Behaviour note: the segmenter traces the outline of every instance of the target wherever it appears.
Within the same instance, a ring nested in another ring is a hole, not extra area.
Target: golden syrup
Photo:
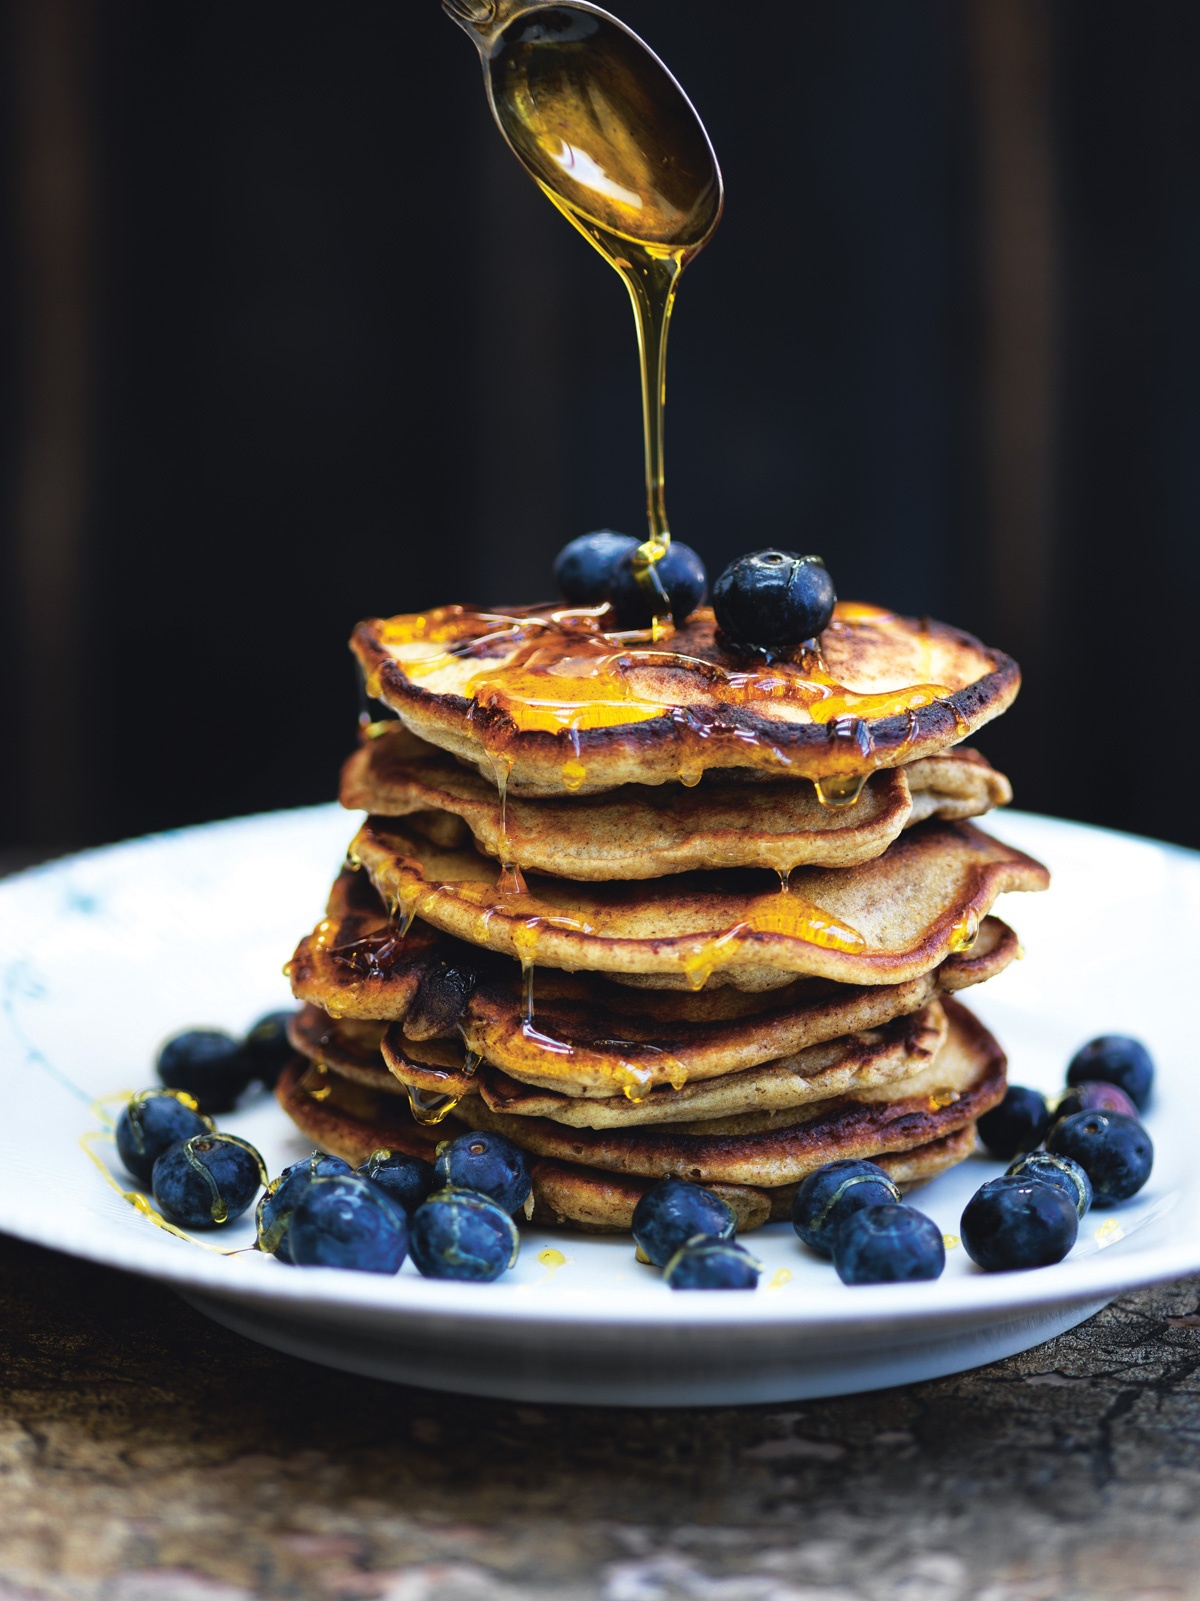
[[[980,921],[978,912],[972,907],[968,907],[955,921],[951,928],[949,946],[951,953],[964,953],[970,951],[976,942],[979,933]]]
[[[405,1088],[412,1116],[415,1122],[423,1126],[437,1126],[458,1106],[461,1097],[431,1092],[407,1083]]]
[[[723,208],[720,171],[704,128],[678,85],[650,50],[623,25],[603,12],[571,5],[529,6],[527,0],[447,0],[446,7],[479,47],[491,111],[511,149],[548,198],[618,272],[629,294],[635,314],[641,371],[648,538],[634,557],[643,584],[657,597],[654,634],[658,636],[670,607],[655,568],[671,541],[666,512],[663,448],[667,335],[681,271],[710,238]]]
[[[488,670],[471,680],[470,687],[475,707],[504,712],[517,732],[578,733],[580,729],[626,726],[669,714],[671,705],[637,697],[621,669],[621,657],[608,651],[604,654],[561,658],[542,664],[535,659],[515,668],[507,664],[500,671]]]
[[[152,1225],[177,1238],[212,1253],[228,1257],[239,1253],[234,1250],[215,1246],[201,1240],[171,1224],[150,1203],[142,1192],[126,1189],[115,1177],[94,1147],[98,1140],[113,1144],[113,1136],[105,1129],[85,1132],[79,1139],[79,1147],[94,1164],[107,1185]]]
[[[536,1261],[547,1270],[541,1282],[547,1282],[563,1267],[568,1264],[571,1259],[558,1249],[551,1247],[545,1249],[538,1253]]]
[[[946,685],[923,682],[868,694],[848,689],[831,674],[816,651],[800,650],[794,659],[748,669],[722,664],[709,642],[700,655],[656,647],[647,636],[603,633],[607,608],[535,608],[507,617],[447,606],[438,612],[396,617],[374,625],[379,642],[417,685],[450,671],[447,687],[472,699],[468,719],[489,758],[503,802],[514,761],[513,744],[525,732],[551,733],[563,739],[563,788],[572,793],[586,778],[580,735],[594,729],[629,726],[657,718],[676,718],[701,739],[717,731],[728,732],[727,709],[791,714],[791,720],[824,725],[829,735],[828,773],[819,778],[825,804],[851,805],[855,781],[876,768],[870,721],[904,715],[908,720],[907,745],[917,736],[916,712],[954,694]],[[793,764],[785,751],[760,736],[753,740],[756,766],[787,772]],[[831,628],[863,627],[859,613],[890,617],[852,603],[838,603]],[[662,696],[663,673],[677,669],[688,675],[687,699],[678,702]],[[707,764],[696,753],[682,754],[679,778],[686,786],[698,782]],[[707,640],[702,613],[688,625]],[[966,720],[952,707],[965,732]]]
[[[824,808],[837,810],[850,808],[858,803],[869,774],[861,773],[856,775],[834,775],[813,780],[818,801]]]
[[[961,1097],[960,1092],[949,1089],[932,1092],[928,1098],[928,1106],[930,1111],[938,1111],[955,1104]]]
[[[321,1061],[311,1061],[298,1085],[299,1090],[318,1102],[328,1099],[332,1092],[332,1086],[329,1082],[329,1067]]]
[[[950,1233],[946,1233],[942,1235],[944,1248],[948,1251],[959,1247],[961,1243],[960,1236]]]
[[[866,939],[860,932],[789,889],[785,896],[769,894],[763,897],[742,924],[746,932],[783,934],[828,949],[857,954],[866,949]]]
[[[730,959],[757,934],[779,934],[827,949],[856,954],[866,950],[866,940],[860,932],[789,889],[786,894],[771,894],[760,897],[758,905],[742,921],[720,934],[701,939],[680,958],[680,965],[690,988],[697,991],[703,988],[714,971]]]
[[[581,743],[578,729],[569,727],[568,732],[573,754],[561,765],[560,774],[564,789],[570,794],[578,793],[587,779],[587,769],[581,758]]]
[[[791,1271],[785,1268],[781,1268],[776,1271],[766,1286],[766,1291],[777,1291],[781,1289],[792,1280],[793,1275]]]
[[[496,886],[497,894],[505,898],[529,895],[528,888],[521,868],[513,862],[503,862]]]

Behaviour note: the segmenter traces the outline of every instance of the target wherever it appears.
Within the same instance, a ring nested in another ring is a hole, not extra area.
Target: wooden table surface
[[[1063,1601],[1200,1599],[1200,1279],[1125,1297],[1080,1329],[1014,1359],[955,1378],[858,1397],[776,1406],[663,1412],[540,1407],[442,1395],[339,1374],[258,1347],[209,1323],[164,1288],[0,1237],[0,1601],[247,1601],[251,1597],[341,1601]]]

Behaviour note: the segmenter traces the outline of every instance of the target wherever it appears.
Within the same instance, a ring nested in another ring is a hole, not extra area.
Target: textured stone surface
[[[0,1601],[247,1601],[250,1597],[345,1601],[1084,1601],[1200,1601],[1200,1280],[1126,1297],[1085,1326],[1021,1357],[957,1378],[861,1397],[774,1407],[657,1412],[531,1407],[437,1395],[342,1375],[265,1351],[208,1323],[163,1289],[0,1238]]]

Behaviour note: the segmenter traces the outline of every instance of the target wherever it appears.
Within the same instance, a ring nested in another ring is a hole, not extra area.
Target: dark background
[[[492,127],[472,46],[431,0],[15,1],[2,11],[4,160],[0,173],[0,462],[4,533],[0,639],[0,846],[42,852],[210,817],[330,798],[357,710],[345,639],[356,618],[452,600],[525,601],[548,595],[553,551],[589,526],[641,527],[640,426],[632,319],[620,281],[534,190]],[[1193,702],[1200,507],[1199,5],[1187,0],[830,0],[757,8],[738,0],[616,0],[619,14],[665,57],[705,118],[724,168],[728,208],[713,242],[685,276],[672,336],[667,450],[672,527],[718,570],[732,555],[771,542],[824,553],[842,594],[949,618],[1019,656],[1027,679],[1018,707],[980,743],[1012,776],[1022,805],[1200,844]]]

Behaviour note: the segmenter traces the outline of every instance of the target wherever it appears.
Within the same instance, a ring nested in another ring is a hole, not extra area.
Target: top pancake
[[[642,879],[706,868],[767,866],[785,874],[800,865],[852,866],[880,855],[903,829],[934,815],[949,821],[976,816],[1011,799],[1009,783],[976,752],[962,748],[871,775],[853,805],[824,806],[810,781],[782,780],[748,783],[742,774],[707,775],[695,788],[632,785],[598,796],[500,800],[495,783],[395,723],[379,727],[344,764],[339,795],[344,806],[391,818],[423,813],[418,826],[439,844],[458,845],[470,834],[485,853],[522,868],[580,880]]]
[[[1019,688],[1019,671],[1012,659],[945,625],[842,602],[819,640],[819,652],[798,648],[779,661],[736,654],[720,639],[711,610],[704,607],[658,645],[647,634],[606,634],[609,610],[542,607],[483,614],[457,607],[360,623],[351,641],[371,696],[389,705],[414,733],[507,782],[511,793],[539,796],[597,792],[629,784],[693,783],[707,770],[740,769],[761,775],[843,780],[936,754],[957,743],[1007,708]]]

